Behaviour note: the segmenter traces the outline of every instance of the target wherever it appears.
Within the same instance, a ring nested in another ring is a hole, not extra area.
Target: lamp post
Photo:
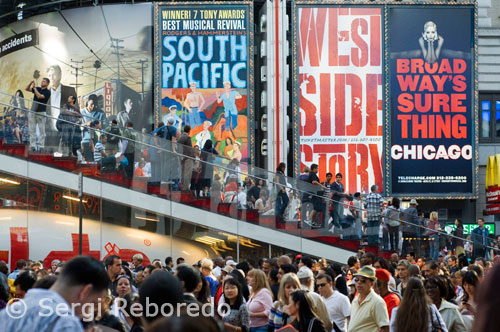
[[[80,171],[78,179],[78,185],[79,205],[79,247],[78,251],[80,256],[82,255],[82,220],[83,200],[83,175]]]

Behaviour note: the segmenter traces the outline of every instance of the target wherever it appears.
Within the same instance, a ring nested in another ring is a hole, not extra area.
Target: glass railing
[[[69,107],[59,110],[60,115],[57,119],[38,111],[43,105],[24,98],[22,102],[0,102],[7,111],[2,119],[1,142],[0,152],[64,170],[77,173],[138,191],[211,212],[216,215],[230,217],[308,239],[354,251],[364,247],[372,251],[399,252],[403,254],[414,252],[419,256],[437,258],[439,252],[456,253],[471,249],[470,255],[488,256],[497,245],[487,236],[473,233],[470,239],[459,231],[449,234],[440,223],[419,216],[416,209],[406,209],[384,208],[384,199],[378,194],[338,195],[331,183],[310,183],[315,176],[304,174],[297,179],[239,162],[237,152],[231,160],[221,157],[206,139],[201,149],[193,138],[181,135],[173,126],[163,126],[148,134],[110,124],[100,114],[73,110]],[[15,100],[12,96],[0,92],[0,100]]]

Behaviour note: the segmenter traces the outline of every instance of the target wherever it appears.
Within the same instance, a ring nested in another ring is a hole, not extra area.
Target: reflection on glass
[[[500,110],[500,100],[498,100],[494,103],[496,104],[496,109],[497,111]]]
[[[490,111],[481,111],[481,137],[485,138],[490,137]]]
[[[491,109],[491,102],[489,101],[481,101],[481,110],[490,111]]]

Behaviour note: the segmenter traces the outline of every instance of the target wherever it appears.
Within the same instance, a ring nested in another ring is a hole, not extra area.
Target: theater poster
[[[475,65],[474,7],[435,7],[414,6],[401,8],[390,8],[388,13],[390,80],[390,144],[387,148],[391,174],[390,191],[393,195],[405,196],[446,197],[470,197],[476,195],[477,188],[476,177],[476,142]]]
[[[85,108],[88,101],[93,100],[95,109],[105,111],[107,122],[117,119],[119,125],[124,126],[129,119],[133,123],[135,129],[150,131],[153,122],[152,55],[152,18],[153,6],[150,2],[131,5],[112,5],[84,7],[52,12],[28,17],[0,28],[0,100],[4,103],[9,103],[12,107],[1,107],[0,118],[13,113],[14,106],[31,107],[27,104],[7,95],[16,95],[33,100],[33,93],[25,91],[25,87],[34,79],[39,87],[43,77],[49,78],[53,97],[49,102],[47,114],[53,118],[45,124],[48,137],[54,137],[57,142],[58,134],[56,122],[61,110],[70,95],[77,96],[77,106],[81,109]],[[21,127],[24,121],[18,112],[16,119]]]
[[[224,6],[217,2],[211,3],[185,3],[170,2],[155,4],[156,94],[156,121],[166,123],[169,117],[175,118],[175,127],[180,128],[187,124],[191,126],[191,135],[193,144],[203,148],[210,139],[221,157],[229,159],[235,158],[242,162],[250,162],[253,155],[251,151],[253,144],[249,138],[253,104],[252,73],[253,42],[251,32],[253,10],[250,2],[224,2]]]
[[[300,148],[300,168],[315,163],[319,165],[319,177],[323,181],[327,172],[343,174],[343,182],[348,193],[369,192],[371,186],[376,184],[383,189],[383,101],[382,8],[375,6],[366,7],[356,6],[320,5],[312,6],[298,2],[294,14],[294,23],[295,29],[294,48],[296,56],[294,60],[295,80],[293,115],[296,126],[294,144]]]

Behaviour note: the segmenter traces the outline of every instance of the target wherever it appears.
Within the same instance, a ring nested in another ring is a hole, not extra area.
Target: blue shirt
[[[64,332],[68,331],[75,332],[83,332],[83,328],[79,318],[72,314],[69,304],[56,292],[44,289],[30,289],[23,300],[25,307],[25,314],[19,318],[11,318],[7,313],[7,309],[0,311],[0,331],[18,332],[31,331],[46,331],[52,324],[51,332]],[[17,308],[13,307],[11,311],[18,310],[22,310],[22,306],[21,302],[17,302],[10,305],[13,306],[20,306]]]
[[[223,102],[225,110],[225,117],[229,117],[229,114],[233,115],[237,115],[238,113],[235,103],[236,96],[240,95],[237,91],[233,90],[229,92],[229,97],[227,97],[225,92],[222,94],[220,98]]]
[[[210,286],[211,294],[212,297],[214,297],[217,291],[218,283],[214,276],[207,276],[205,277],[208,282]]]

